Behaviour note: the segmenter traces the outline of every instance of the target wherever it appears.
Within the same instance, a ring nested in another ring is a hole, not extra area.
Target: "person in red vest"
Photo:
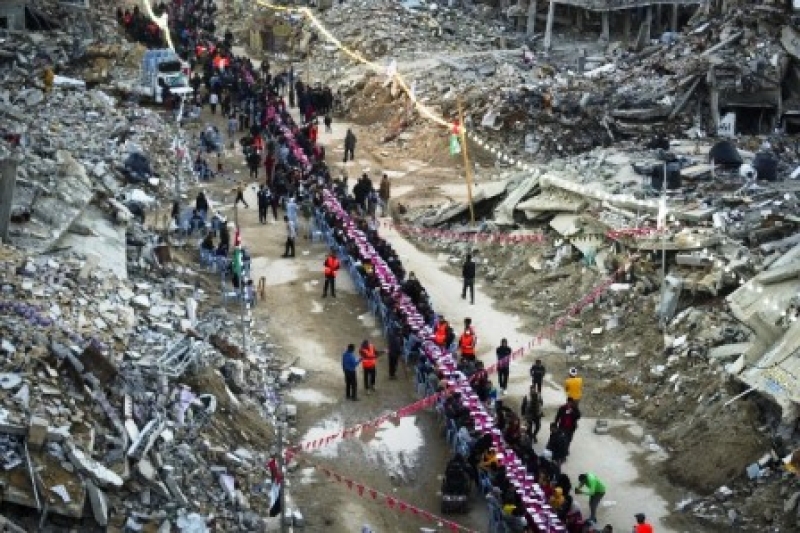
[[[340,263],[333,248],[332,248],[329,253],[323,264],[324,268],[324,276],[325,278],[322,297],[326,298],[330,288],[332,298],[336,298],[336,293],[335,282],[337,273],[340,267]]]
[[[312,145],[316,144],[318,137],[318,126],[316,121],[311,123],[309,127],[308,134],[309,140]]]
[[[447,332],[448,323],[441,314],[434,331],[434,342],[438,347],[443,349],[446,348]]]
[[[273,484],[278,485],[282,483],[283,479],[283,475],[281,471],[278,462],[278,453],[273,453],[267,465],[270,472],[271,479]]]
[[[461,353],[461,357],[468,360],[475,360],[476,356],[476,351],[477,339],[472,328],[466,326],[464,331],[459,338],[459,348]]]
[[[362,344],[359,350],[359,356],[361,357],[364,380],[364,387],[367,395],[375,392],[376,365],[378,354],[373,344],[365,339]]]
[[[253,139],[253,146],[254,148],[259,154],[263,152],[264,148],[264,143],[263,139],[260,134],[257,134]]]
[[[267,186],[271,186],[272,182],[274,169],[277,161],[274,152],[269,152],[269,150],[264,159],[264,165],[265,169],[266,181]]]
[[[646,516],[642,513],[637,513],[635,516],[636,522],[637,522],[633,529],[633,533],[654,533],[653,526],[646,521]]]

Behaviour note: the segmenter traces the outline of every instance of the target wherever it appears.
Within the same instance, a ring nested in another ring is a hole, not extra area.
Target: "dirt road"
[[[251,187],[246,194],[250,209],[238,209],[244,240],[253,255],[253,277],[267,279],[267,302],[254,310],[258,326],[268,328],[287,361],[309,371],[308,379],[289,394],[289,399],[298,405],[299,420],[293,440],[318,437],[383,415],[413,401],[411,373],[397,381],[387,380],[385,364],[379,367],[378,393],[357,403],[345,401],[339,359],[346,344],[368,338],[383,348],[379,328],[345,273],[339,276],[339,299],[321,299],[321,266],[327,248],[322,244],[299,239],[296,259],[282,259],[284,232],[283,223],[260,225],[257,220],[255,191]],[[448,452],[431,414],[425,412],[374,432],[327,447],[300,459],[298,475],[291,477],[293,497],[306,517],[309,531],[353,532],[367,522],[378,531],[397,531],[397,520],[404,518],[381,503],[369,501],[320,475],[312,466],[320,463],[351,478],[434,513],[438,513],[438,475],[442,472]],[[667,514],[667,500],[679,496],[665,486],[656,487],[634,466],[657,456],[642,446],[643,431],[629,420],[611,421],[613,435],[593,435],[594,421],[587,412],[565,470],[574,478],[583,471],[596,472],[610,488],[599,519],[620,528],[631,526],[635,512],[645,512],[663,533],[678,533],[659,520]],[[521,317],[497,311],[478,283],[475,306],[460,299],[460,279],[441,270],[448,258],[426,255],[392,230],[384,230],[409,271],[414,271],[432,296],[434,307],[456,324],[469,315],[478,327],[481,353],[491,360],[502,336],[513,346],[522,345],[537,332],[521,330]],[[369,169],[373,176],[384,170],[395,179],[395,197],[420,196],[420,189],[440,185],[455,189],[454,179],[430,182],[424,162],[409,160],[384,160],[365,132],[353,127],[360,139],[356,160],[345,167],[351,178]],[[548,418],[563,399],[558,383],[566,370],[563,356],[554,356],[552,347],[544,346],[543,357],[553,372],[545,396]],[[532,361],[532,355],[514,363],[507,402],[517,407],[528,385],[527,370]],[[341,141],[349,124],[338,123],[331,134],[321,134],[331,163],[341,157]],[[449,517],[477,530],[486,529],[484,505],[476,498],[473,512],[465,517]],[[236,178],[246,175],[239,154],[228,154],[225,164]],[[409,517],[406,531],[417,530],[423,523]],[[228,185],[211,187],[221,194]],[[547,429],[542,430],[540,441],[546,440]],[[230,205],[221,206],[231,215]]]
[[[663,460],[664,452],[650,442],[641,426],[629,419],[607,420],[611,431],[604,436],[593,433],[596,422],[588,412],[584,417],[575,438],[565,470],[576,483],[578,474],[589,471],[596,474],[607,484],[608,492],[598,514],[601,524],[610,523],[617,529],[632,527],[635,513],[644,512],[660,532],[669,533],[681,532],[665,520],[669,512],[669,502],[677,502],[684,494],[651,475],[647,465]],[[494,350],[505,337],[512,347],[525,346],[538,332],[522,330],[522,317],[497,310],[492,299],[481,290],[481,282],[477,281],[475,306],[460,298],[461,279],[444,271],[448,257],[423,253],[388,225],[382,234],[392,243],[407,270],[415,273],[431,296],[435,310],[443,314],[459,328],[464,317],[471,317],[478,331],[479,351],[488,362],[495,362]],[[361,141],[356,161],[348,164],[347,170],[352,179],[363,171],[369,171],[374,181],[383,171],[393,178],[393,202],[419,201],[420,190],[427,190],[426,202],[434,204],[457,192],[463,184],[453,172],[439,174],[440,179],[433,181],[417,172],[427,166],[424,162],[409,160],[386,161],[380,156],[381,150],[360,128],[352,126]],[[513,408],[518,409],[530,383],[528,369],[536,357],[541,357],[550,371],[544,396],[546,417],[536,450],[541,451],[548,436],[547,421],[553,418],[558,407],[565,400],[562,383],[569,365],[564,354],[547,342],[512,364],[509,386],[505,399]],[[582,508],[588,512],[588,499],[578,496]],[[345,131],[349,124],[339,124],[336,133]],[[328,148],[336,159],[341,150]],[[434,190],[439,192],[438,197],[430,192]]]

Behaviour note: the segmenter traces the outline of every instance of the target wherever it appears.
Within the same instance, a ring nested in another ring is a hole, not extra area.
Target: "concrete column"
[[[601,15],[602,27],[601,40],[605,42],[609,42],[610,38],[610,14],[608,11],[604,11]]]
[[[626,45],[630,42],[631,24],[631,12],[626,9],[620,11],[623,21],[623,26],[624,42]]]
[[[583,31],[584,13],[582,8],[576,6],[575,11],[575,26],[579,33]]]
[[[670,30],[672,32],[678,32],[678,25],[679,5],[674,3],[671,7],[671,11]]]
[[[17,175],[17,161],[8,157],[8,159],[0,160],[0,240],[4,243],[8,243],[8,233]]]
[[[551,49],[552,39],[552,30],[554,18],[556,2],[554,0],[550,0],[549,8],[548,13],[546,24],[544,43],[544,49],[547,51]]]
[[[529,37],[534,35],[535,31],[535,26],[537,6],[537,0],[529,0],[527,15],[527,22],[526,33]]]
[[[662,4],[657,4],[656,7],[655,20],[654,29],[656,34],[659,39],[663,32],[662,27],[663,29],[662,16]]]

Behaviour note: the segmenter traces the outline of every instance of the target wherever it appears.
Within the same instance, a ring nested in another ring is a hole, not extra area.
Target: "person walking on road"
[[[654,533],[653,526],[646,521],[646,516],[642,513],[637,513],[634,517],[636,520],[636,524],[633,528],[632,533]]]
[[[244,204],[245,208],[250,208],[244,197],[245,186],[240,182],[235,189],[236,196],[235,198],[234,207],[237,207],[240,202]]]
[[[267,213],[269,205],[270,198],[269,197],[270,193],[266,185],[262,184],[259,189],[257,194],[259,222],[262,224],[267,224]]]
[[[500,345],[496,348],[498,383],[501,390],[501,395],[505,395],[508,383],[510,368],[510,359],[512,351],[508,344],[507,339],[503,338]]]
[[[295,257],[295,242],[297,234],[297,230],[295,225],[288,216],[284,216],[287,234],[284,253],[282,257]]]
[[[467,254],[462,267],[462,276],[463,282],[461,299],[466,299],[467,291],[469,289],[470,297],[470,303],[474,305],[474,286],[476,271],[476,265],[472,258],[472,254]]]
[[[541,420],[543,417],[543,401],[541,395],[532,384],[529,391],[529,394],[523,398],[521,409],[521,415],[526,421],[527,426],[526,433],[531,439],[533,443],[538,443],[538,436],[541,426]]]
[[[578,370],[574,367],[569,369],[569,374],[564,383],[564,389],[568,398],[572,399],[576,407],[578,406],[581,399],[582,399],[583,383],[583,379],[578,374]]]
[[[391,196],[391,183],[389,179],[387,174],[383,174],[381,182],[379,186],[379,196],[381,204],[381,215],[385,217],[389,211],[389,204]]]
[[[595,523],[597,522],[597,510],[600,503],[606,492],[606,487],[598,477],[592,473],[589,472],[578,475],[579,486],[575,489],[575,494],[584,494],[589,496],[590,520]]]
[[[340,267],[340,263],[337,257],[334,249],[331,249],[323,264],[324,270],[324,284],[322,297],[326,299],[329,289],[333,298],[336,298],[336,279],[337,273]]]
[[[355,355],[355,344],[349,344],[342,356],[342,367],[345,379],[346,399],[357,401],[357,378],[356,373],[357,367],[361,364],[361,360]]]
[[[356,145],[357,140],[351,129],[348,129],[344,140],[344,163],[348,163],[348,160],[352,161],[354,158],[354,152]]]
[[[557,426],[557,424],[553,423],[550,426],[550,435],[545,449],[550,451],[552,460],[559,468],[566,460],[568,453],[569,441],[568,437],[562,429]]]
[[[376,369],[376,365],[378,354],[374,346],[366,339],[362,342],[359,353],[362,363],[364,385],[367,395],[375,392]]]
[[[546,368],[542,363],[541,359],[536,359],[534,364],[531,367],[529,372],[532,380],[532,385],[537,391],[540,395],[542,394],[543,380],[546,373]]]
[[[581,413],[579,409],[572,398],[568,398],[567,402],[559,408],[554,421],[558,427],[564,431],[568,438],[570,445],[578,426],[578,422],[581,417]]]
[[[388,351],[389,359],[389,378],[392,380],[397,379],[397,369],[400,358],[403,354],[405,346],[405,341],[403,337],[402,332],[399,327],[393,327],[389,335]]]

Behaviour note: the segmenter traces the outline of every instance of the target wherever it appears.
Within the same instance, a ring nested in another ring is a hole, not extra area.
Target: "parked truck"
[[[189,64],[184,61],[174,52],[168,49],[158,49],[145,52],[142,62],[140,79],[134,90],[138,94],[157,103],[163,103],[165,92],[165,88],[169,88],[169,93],[179,98],[191,94],[193,90],[189,82],[191,71]]]

